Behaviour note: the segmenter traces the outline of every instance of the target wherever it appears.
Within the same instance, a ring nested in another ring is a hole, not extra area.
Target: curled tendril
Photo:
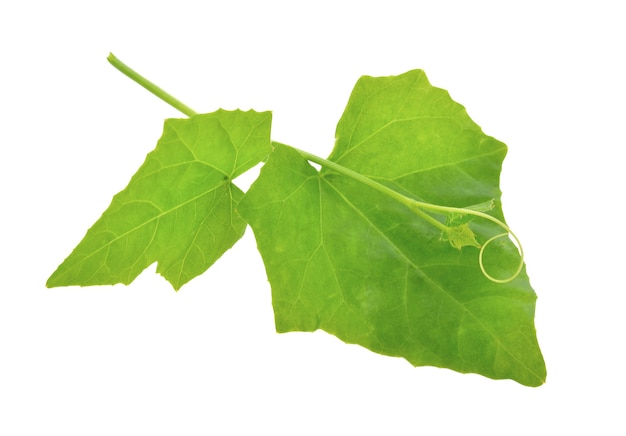
[[[486,278],[493,282],[502,284],[511,282],[520,274],[523,268],[524,264],[524,254],[522,245],[519,239],[509,228],[508,231],[504,233],[498,234],[490,238],[481,246],[479,254],[479,264],[481,271]],[[490,275],[486,270],[484,266],[483,257],[484,252],[487,246],[495,240],[504,237],[506,237],[510,234],[514,238],[517,247],[519,251],[520,256],[520,260],[517,268],[515,272],[510,276],[504,279],[498,279]]]
[[[509,283],[518,277],[522,270],[524,265],[524,254],[521,242],[511,229],[502,221],[475,208],[463,208],[449,207],[419,202],[413,200],[412,204],[417,207],[441,213],[464,215],[470,215],[488,220],[496,224],[505,231],[490,238],[480,246],[479,259],[479,266],[484,276],[489,280],[495,283]],[[520,257],[519,263],[514,273],[509,277],[502,279],[495,278],[487,272],[484,264],[483,257],[486,247],[495,240],[503,237],[507,237],[508,235],[512,236],[519,251]],[[435,222],[434,224],[441,228],[445,231],[449,231],[449,227],[445,226],[441,223]],[[428,217],[430,222],[434,221],[432,217]]]

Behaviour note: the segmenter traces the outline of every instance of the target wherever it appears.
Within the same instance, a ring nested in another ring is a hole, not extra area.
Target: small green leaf
[[[271,283],[276,326],[278,332],[325,330],[347,342],[359,344],[381,354],[404,357],[414,365],[430,365],[477,373],[496,379],[509,378],[531,387],[544,383],[546,370],[535,336],[534,313],[536,296],[524,270],[508,284],[491,282],[481,271],[478,249],[459,250],[440,240],[440,230],[394,199],[351,178],[324,168],[318,173],[296,150],[276,143],[274,149],[260,175],[241,201],[239,211],[252,227]],[[484,133],[445,91],[431,86],[422,71],[413,71],[399,76],[378,78],[366,77],[359,79],[337,129],[337,143],[329,159],[417,200],[440,205],[456,207],[493,201],[492,215],[504,221],[500,205],[499,174],[507,146]],[[452,242],[457,245],[475,245],[474,233],[481,242],[503,231],[491,221],[478,219],[460,229]],[[499,274],[516,264],[501,259],[520,259],[514,245],[498,244],[498,255],[487,253],[483,262],[486,270]]]
[[[158,262],[157,270],[177,289],[210,266],[243,235],[246,223],[234,212],[243,194],[231,181],[266,157],[270,151],[270,135],[271,113],[264,113],[220,110],[214,113],[194,116],[188,119],[170,119],[165,122],[163,134],[154,150],[147,157],[126,188],[114,197],[111,204],[70,255],[49,278],[47,287],[75,285],[129,284],[150,264]]]
[[[465,224],[456,225],[452,227],[449,227],[448,231],[442,233],[442,240],[449,242],[451,246],[460,250],[463,247],[469,246],[474,247],[480,248],[480,244],[477,242],[476,237],[474,233],[470,228],[468,223],[463,223]]]

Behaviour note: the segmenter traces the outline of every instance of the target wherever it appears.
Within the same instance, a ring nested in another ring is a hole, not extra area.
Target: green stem
[[[111,53],[110,53],[107,59],[114,67],[140,85],[173,107],[189,117],[196,115],[198,113],[165,91],[161,88],[138,73],[120,60]]]
[[[485,213],[466,208],[462,208],[443,206],[422,202],[409,198],[386,186],[350,169],[307,152],[293,147],[291,147],[300,153],[304,158],[347,176],[383,193],[409,207],[436,227],[443,231],[449,230],[449,227],[436,220],[429,215],[424,213],[421,209],[425,209],[444,214],[455,213],[467,215],[473,215],[493,222],[499,226],[508,233],[512,233],[510,229],[506,224],[494,217]]]
[[[506,283],[515,279],[522,270],[524,263],[524,256],[522,247],[518,238],[504,222],[488,214],[467,208],[460,208],[437,205],[418,201],[405,196],[390,188],[365,176],[336,163],[296,148],[292,146],[301,156],[310,161],[318,164],[351,178],[384,194],[407,206],[417,215],[445,233],[450,232],[451,228],[442,223],[424,211],[424,209],[443,214],[455,213],[462,214],[468,214],[488,220],[496,224],[506,232],[489,238],[481,247],[479,255],[479,266],[486,278],[497,283]],[[515,274],[505,279],[497,279],[488,274],[484,267],[483,260],[483,254],[486,247],[496,239],[510,235],[515,239],[520,253],[521,259]],[[199,114],[198,113],[132,69],[110,53],[107,59],[115,68],[162,100],[189,117]],[[272,143],[281,144],[274,141]]]
[[[312,154],[294,147],[290,147],[294,149],[306,159],[328,168],[334,171],[347,176],[368,186],[396,200],[412,209],[416,214],[437,228],[445,232],[449,230],[447,226],[424,212],[418,207],[413,207],[418,203],[411,199],[386,186],[356,172],[334,162],[324,159]]]

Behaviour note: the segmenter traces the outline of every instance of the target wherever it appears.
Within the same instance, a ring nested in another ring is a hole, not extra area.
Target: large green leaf
[[[404,357],[414,365],[429,365],[482,374],[492,378],[509,378],[533,387],[543,383],[547,373],[536,339],[534,324],[535,294],[524,271],[511,283],[499,284],[486,279],[479,266],[479,248],[468,246],[458,250],[442,239],[441,232],[400,203],[363,184],[329,170],[316,171],[296,150],[275,143],[275,150],[239,206],[240,214],[251,224],[271,283],[276,326],[279,332],[324,330],[349,343],[356,343],[382,354]],[[492,215],[503,219],[500,203],[499,174],[507,146],[483,133],[460,105],[452,100],[446,91],[431,86],[422,71],[413,71],[399,76],[379,78],[362,77],[357,84],[337,129],[337,143],[329,159],[371,178],[413,198],[441,205],[463,207],[496,199]],[[519,259],[516,248],[510,243],[495,243],[486,250],[484,264],[491,276],[502,277],[513,272]],[[469,224],[481,244],[502,230],[489,221],[474,220]]]
[[[150,264],[158,262],[157,270],[177,289],[210,266],[243,235],[246,224],[234,211],[243,194],[230,180],[260,162],[270,151],[270,135],[271,113],[264,113],[220,110],[214,113],[194,116],[188,119],[170,119],[165,122],[163,134],[156,146],[125,189],[114,197],[111,204],[70,255],[49,278],[46,286],[91,285],[130,283]]]

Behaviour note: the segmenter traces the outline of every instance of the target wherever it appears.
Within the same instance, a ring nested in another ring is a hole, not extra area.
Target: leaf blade
[[[123,191],[114,196],[111,204],[70,255],[48,279],[47,286],[92,285],[130,283],[150,264],[158,262],[157,271],[177,289],[210,266],[244,234],[246,223],[234,212],[243,194],[230,180],[263,159],[270,150],[269,137],[271,114],[265,113],[220,110],[214,113],[199,115],[186,119],[166,119],[163,134],[157,145]]]
[[[272,289],[277,331],[310,331],[322,329],[349,343],[356,343],[382,354],[403,357],[413,364],[446,367],[463,373],[472,372],[498,379],[509,378],[529,386],[538,386],[545,381],[545,366],[536,338],[534,324],[535,294],[524,271],[512,282],[504,285],[491,282],[480,272],[477,249],[469,246],[459,250],[441,241],[440,231],[414,215],[409,208],[349,178],[324,168],[318,173],[293,149],[275,144],[275,149],[257,180],[243,198],[239,209],[254,231]],[[361,149],[370,138],[386,133],[391,138],[409,138],[415,126],[400,135],[389,119],[368,121],[367,114],[375,113],[375,107],[362,108],[374,89],[390,89],[389,82],[397,78],[380,78],[385,86],[375,87],[369,82],[365,99],[357,85],[338,128],[337,144],[330,158],[413,197],[451,206],[478,204],[495,199],[492,213],[501,218],[499,172],[507,147],[482,133],[458,103],[442,101],[470,134],[455,135],[458,146],[439,149],[439,156],[429,157],[428,171],[417,171],[420,180],[406,180],[396,177],[416,164],[423,165],[420,158],[434,150],[421,139],[395,147],[396,141]],[[518,253],[511,243],[499,248],[498,256],[485,256],[485,265],[489,271],[506,272]],[[471,223],[473,230],[483,240],[501,229],[490,222]],[[401,98],[395,93],[389,95],[388,106],[420,97],[411,94],[416,82],[409,81],[408,94]],[[341,127],[345,120],[364,127],[365,131]],[[468,176],[455,169],[474,161]],[[440,186],[442,175],[450,177],[444,187]],[[397,153],[400,157],[385,159],[390,153]]]

